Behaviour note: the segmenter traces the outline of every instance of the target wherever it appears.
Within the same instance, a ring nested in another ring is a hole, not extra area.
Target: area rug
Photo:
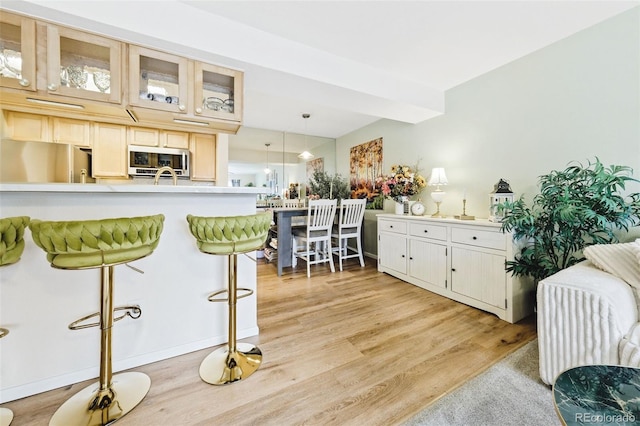
[[[433,425],[441,426],[448,425],[498,425],[531,426],[560,424],[553,405],[551,389],[540,380],[538,370],[538,357],[537,338],[524,346],[453,392],[441,398],[408,421],[404,426]]]

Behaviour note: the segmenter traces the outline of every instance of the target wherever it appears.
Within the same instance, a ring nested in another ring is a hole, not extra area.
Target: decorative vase
[[[395,202],[395,214],[403,215],[405,214],[409,214],[409,202],[408,197],[404,196],[402,197],[401,198],[401,202]]]
[[[395,214],[399,215],[403,215],[404,213],[404,203],[400,202],[395,202]]]

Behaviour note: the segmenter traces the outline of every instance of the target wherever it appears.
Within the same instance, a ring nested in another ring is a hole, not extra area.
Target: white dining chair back
[[[269,206],[272,208],[276,208],[283,207],[283,200],[281,199],[273,199],[269,200]]]
[[[298,208],[300,203],[298,199],[284,199],[282,200],[283,204],[283,207],[286,208]]]
[[[310,265],[315,264],[329,262],[331,271],[335,273],[331,244],[331,238],[332,228],[336,213],[337,200],[322,200],[310,200],[309,203],[307,219],[307,225],[293,230],[294,236],[293,240],[294,248],[294,256],[304,260],[307,265],[307,276],[310,277]],[[297,239],[301,244],[296,243]]]
[[[362,268],[364,265],[361,237],[361,231],[366,204],[366,199],[342,199],[340,207],[339,220],[338,224],[334,226],[331,237],[337,240],[336,246],[332,250],[338,256],[340,272],[343,270],[343,260],[358,257]],[[347,242],[351,239],[355,239],[356,247],[349,247]]]

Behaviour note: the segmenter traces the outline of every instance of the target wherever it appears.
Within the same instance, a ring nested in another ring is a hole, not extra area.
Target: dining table
[[[292,239],[292,218],[297,217],[305,217],[308,215],[309,207],[301,207],[287,208],[284,207],[280,208],[272,208],[274,215],[275,222],[277,226],[277,250],[278,254],[277,259],[277,273],[280,277],[284,268],[292,266],[292,256],[293,252]]]

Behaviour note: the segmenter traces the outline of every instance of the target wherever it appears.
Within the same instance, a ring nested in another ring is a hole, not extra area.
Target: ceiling
[[[383,118],[415,124],[446,112],[444,91],[640,4],[636,1],[269,1],[21,1],[3,0],[2,7],[121,39],[245,70],[245,98],[244,125],[248,127],[336,138]],[[301,113],[311,113],[311,118],[303,121]]]

